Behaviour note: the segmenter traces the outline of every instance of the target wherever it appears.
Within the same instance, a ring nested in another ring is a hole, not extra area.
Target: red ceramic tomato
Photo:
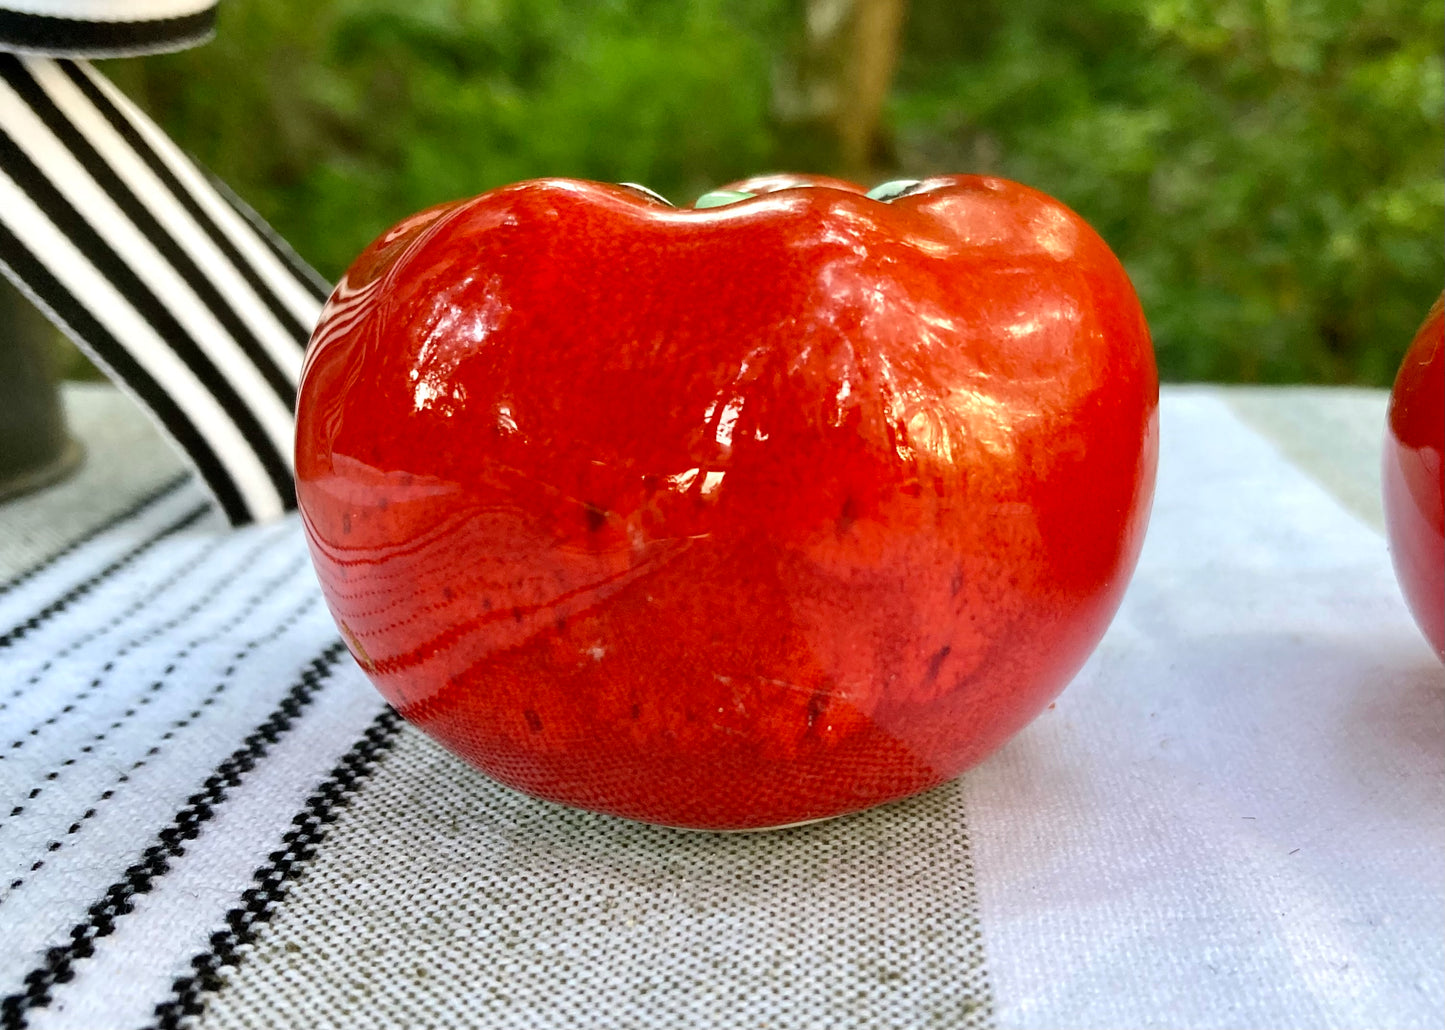
[[[1389,543],[1397,576],[1416,621],[1441,658],[1445,661],[1445,462],[1441,462],[1445,447],[1445,298],[1436,301],[1403,360],[1391,394],[1384,447],[1383,492]]]
[[[542,798],[656,823],[701,828],[760,828],[838,815],[928,789],[982,759],[1039,712],[1076,672],[1111,620],[1136,560],[1150,508],[1157,449],[1157,378],[1145,320],[1123,268],[1100,238],[1065,206],[1027,187],[987,177],[940,178],[871,196],[837,181],[771,177],[733,185],[725,206],[681,211],[637,188],[561,180],[532,181],[423,212],[392,229],[360,256],[330,300],[309,348],[298,415],[298,495],[325,598],[357,660],[400,713],[490,776]]]

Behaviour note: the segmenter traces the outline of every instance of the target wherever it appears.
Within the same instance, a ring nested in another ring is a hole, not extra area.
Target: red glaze
[[[1394,384],[1389,405],[1383,457],[1383,494],[1388,536],[1396,574],[1417,623],[1441,659],[1445,661],[1445,460],[1445,318],[1445,296],[1434,304],[1406,354]]]
[[[713,210],[675,210],[626,188],[564,180],[528,182],[415,215],[364,251],[329,301],[309,350],[298,415],[298,492],[313,556],[328,603],[358,661],[399,712],[491,776],[539,797],[656,823],[714,829],[776,826],[862,809],[943,783],[997,748],[1062,690],[1104,632],[1129,579],[1146,527],[1157,454],[1157,378],[1145,320],[1123,269],[1104,243],[1073,213],[1043,194],[996,178],[939,178],[892,204],[826,186],[786,188]]]

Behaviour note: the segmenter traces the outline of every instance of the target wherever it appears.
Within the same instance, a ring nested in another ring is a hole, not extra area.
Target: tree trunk
[[[896,64],[907,0],[806,0],[802,49],[775,85],[775,103],[780,118],[788,124],[826,133],[836,149],[837,172],[866,179],[881,165],[887,165],[887,136],[882,127],[882,114]]]

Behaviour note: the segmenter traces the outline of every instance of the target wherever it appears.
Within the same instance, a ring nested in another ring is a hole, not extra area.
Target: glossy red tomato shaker
[[[947,177],[865,191],[840,181],[775,176],[734,184],[695,209],[677,209],[639,189],[563,180],[532,181],[424,212],[396,226],[360,255],[327,305],[307,356],[298,417],[298,497],[325,597],[357,661],[398,711],[490,776],[542,798],[656,823],[716,830],[779,826],[851,812],[930,788],[982,759],[1039,712],[1077,671],[1108,625],[1133,569],[1148,518],[1157,454],[1157,377],[1146,323],[1118,259],[1081,219],[1049,196],[997,178]]]
[[[1441,659],[1445,661],[1445,459],[1445,335],[1445,298],[1437,300],[1407,351],[1392,389],[1387,419],[1382,474],[1388,538],[1397,578],[1418,625]]]

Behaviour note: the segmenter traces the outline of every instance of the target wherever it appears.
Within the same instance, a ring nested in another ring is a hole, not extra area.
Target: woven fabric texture
[[[560,808],[519,795],[477,775],[385,708],[341,647],[314,582],[295,520],[233,531],[164,447],[133,448],[134,480],[89,465],[75,481],[0,510],[0,536],[37,521],[46,502],[67,529],[0,552],[0,1026],[383,1027],[1433,1027],[1445,1012],[1445,675],[1399,600],[1382,536],[1321,484],[1376,475],[1360,440],[1313,452],[1292,429],[1266,437],[1226,390],[1170,389],[1163,398],[1161,475],[1151,535],[1123,608],[1095,656],[1053,707],[988,762],[938,791],[853,817],[761,835],[671,831]],[[1307,399],[1320,421],[1365,435],[1384,413],[1382,394]],[[108,416],[139,433],[145,422],[122,404]]]

